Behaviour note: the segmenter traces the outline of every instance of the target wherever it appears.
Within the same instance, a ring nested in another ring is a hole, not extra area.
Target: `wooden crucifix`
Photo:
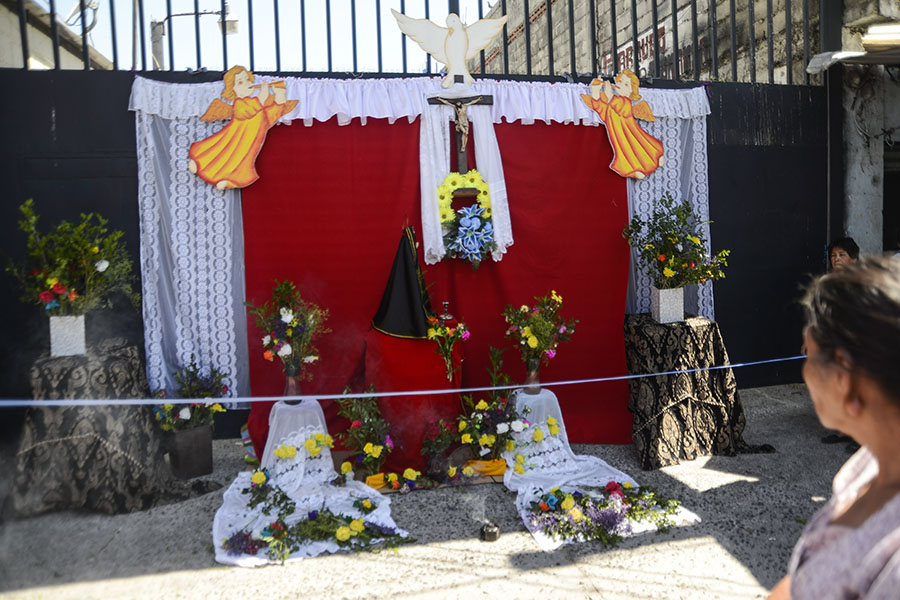
[[[457,98],[432,97],[427,100],[428,104],[436,105],[442,104],[453,107],[456,113],[456,122],[454,143],[456,151],[458,173],[465,174],[468,170],[468,164],[466,148],[469,134],[469,122],[466,110],[469,105],[493,105],[493,98],[490,94]]]

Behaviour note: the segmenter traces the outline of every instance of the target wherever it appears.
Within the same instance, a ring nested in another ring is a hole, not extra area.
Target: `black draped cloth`
[[[732,456],[740,452],[773,451],[770,447],[750,447],[741,437],[745,426],[745,418],[732,369],[722,369],[633,379],[629,381],[630,393],[629,410],[634,416],[632,437],[643,469],[652,469],[675,464],[705,455],[721,455]],[[658,324],[647,314],[626,315],[625,326],[626,359],[630,375],[695,369],[730,364],[718,326],[714,321],[701,317],[692,317],[678,323]]]
[[[110,514],[145,509],[155,505],[185,499],[221,487],[213,482],[199,481],[188,483],[175,480],[164,456],[163,437],[149,406],[60,407],[33,407],[26,413],[21,440],[15,458],[15,474],[7,510],[12,516],[26,516],[61,510],[88,510]],[[115,399],[148,397],[148,388],[139,349],[120,338],[112,338],[88,347],[86,355],[38,358],[30,372],[34,399]]]

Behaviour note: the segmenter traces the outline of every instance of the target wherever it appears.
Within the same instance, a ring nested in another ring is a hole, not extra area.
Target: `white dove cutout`
[[[463,75],[465,85],[472,85],[474,81],[467,68],[467,61],[475,57],[479,51],[485,48],[502,29],[509,16],[496,19],[482,19],[469,26],[464,25],[457,14],[451,13],[446,18],[446,29],[427,19],[412,18],[391,9],[401,31],[414,41],[437,61],[447,66],[447,74],[441,84],[443,88],[450,88],[455,80],[455,75]]]

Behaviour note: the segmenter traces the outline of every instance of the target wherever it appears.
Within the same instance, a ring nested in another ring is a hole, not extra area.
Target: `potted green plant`
[[[212,400],[227,396],[228,387],[224,382],[226,374],[212,366],[207,375],[202,374],[192,354],[189,365],[175,373],[177,389],[173,397],[181,399],[196,399],[202,401],[187,403],[165,403],[154,407],[154,414],[163,431],[167,432],[170,464],[175,475],[185,479],[212,473],[212,438],[214,414],[226,410],[220,403]],[[162,399],[169,398],[166,390],[158,390],[153,396]]]
[[[33,201],[29,198],[19,209],[23,216],[18,227],[27,235],[25,260],[20,263],[8,262],[6,270],[20,282],[22,289],[21,301],[42,307],[50,318],[51,356],[83,354],[85,350],[84,315],[92,309],[109,307],[109,296],[114,292],[123,292],[134,306],[138,305],[139,295],[133,291],[132,265],[122,241],[123,231],[109,231],[106,219],[94,213],[81,214],[81,221],[77,224],[62,221],[47,233],[41,233],[37,227],[39,218],[34,209]]]
[[[651,312],[656,322],[665,323],[683,320],[683,286],[723,278],[730,250],[723,250],[712,256],[707,250],[708,245],[701,228],[703,224],[712,221],[701,221],[686,201],[678,205],[670,194],[666,192],[649,219],[645,221],[638,216],[633,217],[630,224],[623,232],[623,236],[631,247],[637,250],[642,264],[652,281],[651,296]]]

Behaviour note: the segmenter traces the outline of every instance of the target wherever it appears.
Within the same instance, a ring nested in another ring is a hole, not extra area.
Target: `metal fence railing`
[[[22,56],[0,55],[0,67],[33,69],[196,70],[222,71],[237,63],[256,71],[331,76],[388,76],[438,72],[441,66],[401,34],[390,11],[394,9],[415,18],[429,18],[442,26],[449,11],[459,13],[464,22],[509,15],[501,36],[470,63],[470,71],[498,77],[571,79],[631,69],[643,77],[676,80],[717,80],[780,83],[814,83],[804,70],[812,54],[818,52],[821,6],[825,0],[588,0],[0,0],[0,13],[17,22]]]

